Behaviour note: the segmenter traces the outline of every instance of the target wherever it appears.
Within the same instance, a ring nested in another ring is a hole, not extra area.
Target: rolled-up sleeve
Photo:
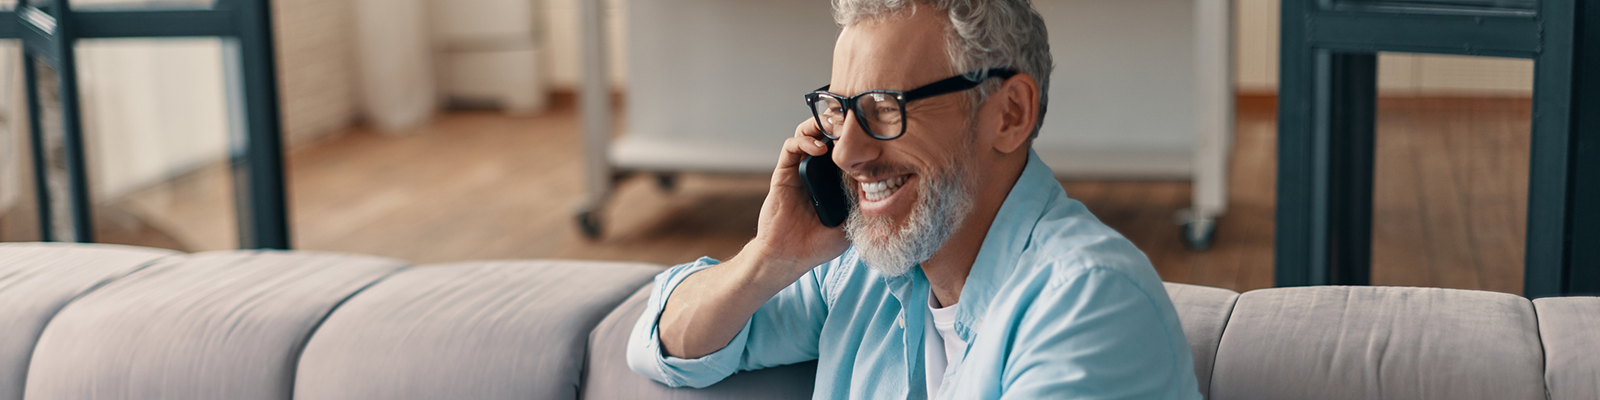
[[[674,289],[688,276],[720,263],[712,258],[702,258],[693,262],[672,267],[656,276],[647,306],[632,330],[627,351],[628,364],[635,372],[669,386],[702,388],[720,381],[736,372],[796,363],[817,359],[820,330],[828,310],[822,292],[822,277],[830,263],[812,270],[777,294],[756,311],[737,335],[723,348],[699,358],[683,359],[662,353],[659,336],[659,317]]]

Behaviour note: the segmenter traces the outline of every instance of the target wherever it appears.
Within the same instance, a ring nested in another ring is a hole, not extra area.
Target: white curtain
[[[16,55],[19,50],[13,43],[0,45],[0,215],[3,215],[20,201],[21,185],[25,182],[31,182],[31,176],[24,180],[24,146],[23,137],[27,134],[26,127],[21,119],[13,117],[26,110],[21,108],[20,69],[20,58]]]
[[[427,2],[423,0],[355,0],[356,37],[359,72],[361,78],[363,107],[366,117],[379,129],[394,132],[414,128],[429,121],[434,115],[438,101],[436,91],[432,49],[427,21]]]

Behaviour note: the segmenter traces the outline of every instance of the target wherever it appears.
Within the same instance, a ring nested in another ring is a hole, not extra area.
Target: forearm
[[[673,290],[664,307],[658,323],[658,330],[662,348],[667,355],[688,359],[699,358],[723,348],[737,335],[755,312],[777,293],[799,278],[806,270],[782,265],[783,260],[766,257],[758,246],[748,245],[741,253],[728,261],[693,274],[686,278]]]
[[[826,156],[829,150],[825,143],[816,138],[824,136],[818,126],[808,118],[797,126],[795,136],[786,140],[758,221],[756,238],[744,247],[738,255],[723,263],[698,271],[685,278],[669,293],[656,324],[656,332],[665,355],[688,359],[700,358],[723,348],[735,338],[755,313],[772,298],[815,267],[837,257],[849,247],[842,229],[824,227],[819,221],[798,174],[799,163],[804,156]]]

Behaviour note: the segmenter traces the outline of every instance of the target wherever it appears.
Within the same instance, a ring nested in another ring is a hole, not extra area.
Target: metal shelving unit
[[[234,171],[241,248],[287,249],[290,245],[284,185],[280,122],[270,5],[268,0],[216,0],[208,6],[162,6],[136,7],[124,5],[72,6],[68,0],[21,0],[14,9],[0,11],[0,39],[20,39],[23,44],[23,63],[41,235],[42,240],[94,241],[80,110],[77,69],[74,46],[79,39],[213,37],[223,39],[234,131],[230,153]],[[40,67],[53,69],[60,100],[62,141],[67,182],[67,199],[72,231],[60,238],[54,230],[50,191],[40,99]]]
[[[1285,0],[1282,4],[1278,188],[1275,257],[1277,286],[1370,284],[1371,260],[1377,52],[1401,52],[1527,58],[1535,61],[1524,294],[1530,298],[1579,294],[1600,294],[1600,207],[1600,125],[1600,4],[1587,0]]]

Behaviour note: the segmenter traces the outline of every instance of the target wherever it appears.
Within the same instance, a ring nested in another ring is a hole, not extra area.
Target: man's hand
[[[849,246],[842,228],[827,228],[820,223],[798,174],[798,167],[804,155],[827,156],[828,150],[815,123],[808,119],[797,127],[795,135],[785,142],[760,214],[756,237],[734,257],[726,262],[698,272],[683,280],[672,293],[659,320],[659,338],[666,354],[681,358],[698,358],[719,350],[731,341],[755,312],[773,296],[812,269],[842,254]]]
[[[828,228],[821,224],[810,199],[805,190],[798,171],[803,156],[824,157],[830,156],[816,124],[809,119],[798,126],[794,136],[786,140],[770,183],[769,192],[761,210],[756,237],[749,245],[758,246],[765,264],[790,270],[796,278],[805,272],[842,254],[849,246],[842,228]]]

